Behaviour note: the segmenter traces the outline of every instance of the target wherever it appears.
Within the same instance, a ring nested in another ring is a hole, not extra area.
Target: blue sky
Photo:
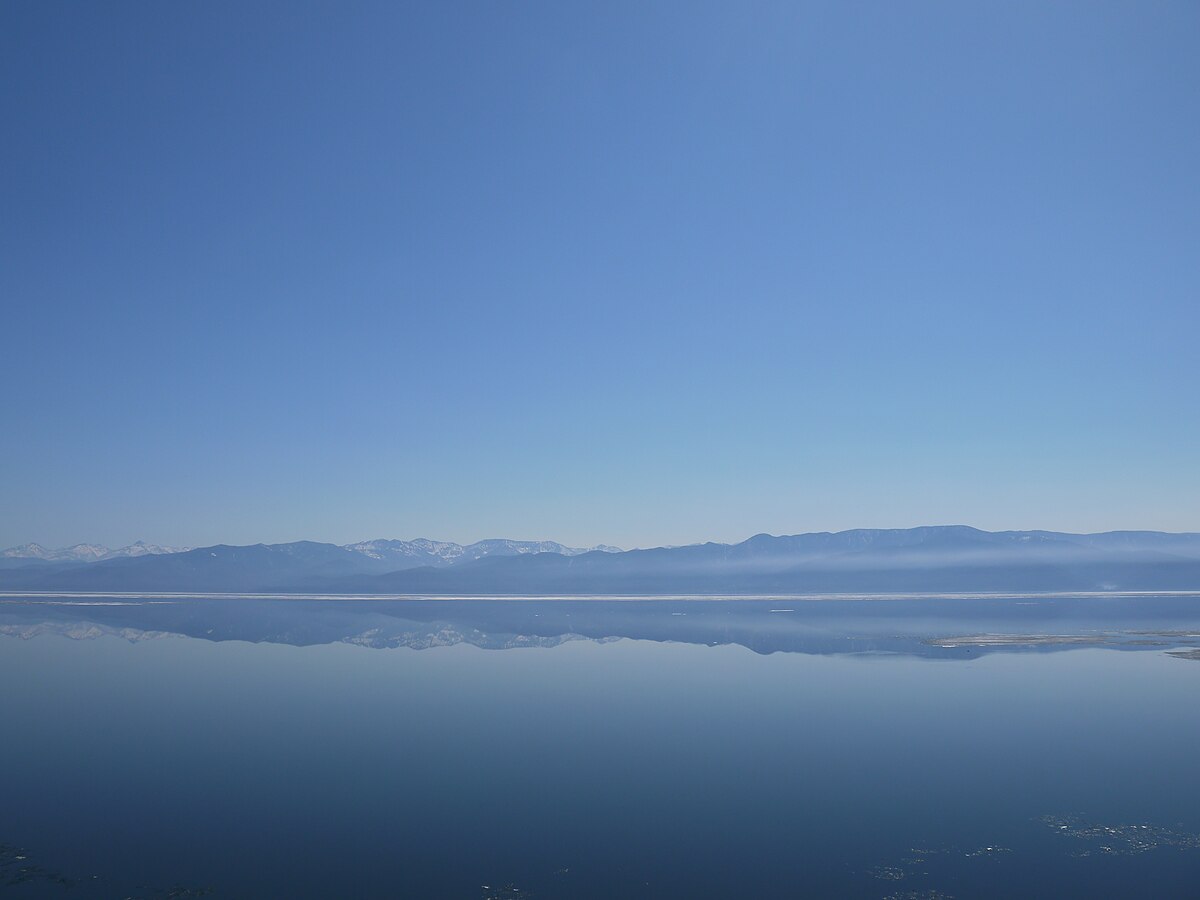
[[[1200,530],[1200,115],[1200,5],[1193,3],[788,3],[72,4],[37,2],[0,6],[0,293],[3,297],[0,544],[153,541],[178,544],[426,536],[462,541],[501,536],[634,546],[815,530],[960,522],[991,528]]]

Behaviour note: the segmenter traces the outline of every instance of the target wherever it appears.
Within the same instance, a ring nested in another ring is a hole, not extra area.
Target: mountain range
[[[623,551],[605,546],[585,550],[547,541],[487,540],[468,545],[426,540],[373,540],[343,546],[305,541],[281,544],[222,545],[178,551],[141,544],[115,551],[89,544],[52,552],[31,544],[0,553],[0,591],[105,591],[466,595],[704,594],[719,595],[846,593],[1104,591],[1200,590],[1200,534],[1129,531],[1079,534],[1045,531],[986,532],[965,525],[894,529],[864,529],[779,536],[760,534],[736,544],[713,543]]]
[[[9,564],[27,564],[31,561],[52,562],[94,562],[106,559],[168,554],[183,552],[191,548],[168,547],[146,543],[140,540],[132,544],[114,550],[98,544],[77,544],[69,547],[51,550],[36,543],[30,543],[0,551],[0,561],[17,561]]]
[[[0,551],[0,589],[96,590],[269,591],[280,589],[294,590],[309,580],[390,573],[421,567],[436,569],[470,563],[490,557],[511,557],[547,553],[567,557],[593,552],[619,552],[618,548],[603,545],[593,548],[573,548],[553,541],[485,540],[466,545],[420,538],[411,541],[379,539],[339,546],[309,541],[241,546],[219,545],[201,548],[169,548],[140,542],[115,550],[97,544],[80,544],[52,551],[33,543]]]

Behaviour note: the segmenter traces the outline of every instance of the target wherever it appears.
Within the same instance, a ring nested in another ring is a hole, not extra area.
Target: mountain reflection
[[[1082,647],[1185,651],[1179,658],[1194,658],[1187,651],[1200,647],[1197,595],[1081,596],[872,598],[670,599],[621,600],[600,598],[547,600],[475,599],[331,599],[243,597],[169,598],[11,597],[0,599],[0,634],[26,639],[49,633],[82,640],[110,636],[132,641],[172,638],[276,643],[298,646],[345,643],[366,647],[423,649],[466,644],[489,650],[549,647],[572,641],[606,642],[627,639],[710,645],[739,645],[757,653],[856,654],[901,654],[939,659],[969,659],[997,651],[1044,651]]]

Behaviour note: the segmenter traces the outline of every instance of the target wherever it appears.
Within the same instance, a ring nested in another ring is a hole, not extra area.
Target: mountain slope
[[[734,546],[714,543],[609,554],[588,553],[572,558],[550,555],[527,558],[487,560],[446,571],[421,569],[358,580],[358,590],[404,593],[733,593],[1055,591],[1200,589],[1200,540],[1164,534],[1162,542],[1143,537],[1131,549],[1121,540],[1047,532],[986,532],[963,526],[884,530],[864,529],[774,537],[763,533]]]
[[[737,544],[712,543],[621,552],[577,550],[550,542],[486,541],[467,546],[433,541],[370,541],[344,547],[311,542],[240,547],[222,545],[179,553],[112,558],[86,564],[31,560],[28,566],[0,569],[0,589],[53,591],[294,592],[438,594],[705,594],[1102,591],[1121,590],[1200,590],[1200,535],[1128,532],[1081,535],[1043,531],[987,532],[965,526],[932,526],[909,529],[866,529],[781,536],[759,534]]]
[[[75,566],[50,572],[34,569],[6,570],[0,577],[0,585],[10,589],[84,591],[247,592],[299,589],[316,578],[343,577],[387,569],[378,562],[331,544],[298,542],[290,544],[239,546],[219,545],[172,554],[133,556],[103,560],[86,566]]]
[[[521,541],[502,539],[489,539],[466,545],[449,542],[432,541],[422,538],[409,541],[380,539],[344,545],[345,549],[360,553],[371,558],[390,563],[393,570],[426,566],[443,567],[493,556],[518,556],[536,553],[555,553],[570,557],[584,553],[589,549],[567,547],[554,541]],[[595,549],[611,552],[619,552],[616,548],[602,546]]]
[[[20,561],[25,560],[37,560],[45,562],[66,562],[89,563],[112,558],[183,553],[190,548],[177,548],[148,544],[142,541],[138,541],[133,544],[113,550],[97,544],[79,544],[69,547],[50,550],[35,543],[0,550],[0,560]]]

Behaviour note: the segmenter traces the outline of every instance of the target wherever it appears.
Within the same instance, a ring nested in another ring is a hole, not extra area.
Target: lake
[[[141,897],[688,898],[1121,896],[1196,897],[1200,889],[1200,595],[579,599],[354,599],[76,595],[0,598],[0,688],[3,700],[0,884],[11,897]]]

